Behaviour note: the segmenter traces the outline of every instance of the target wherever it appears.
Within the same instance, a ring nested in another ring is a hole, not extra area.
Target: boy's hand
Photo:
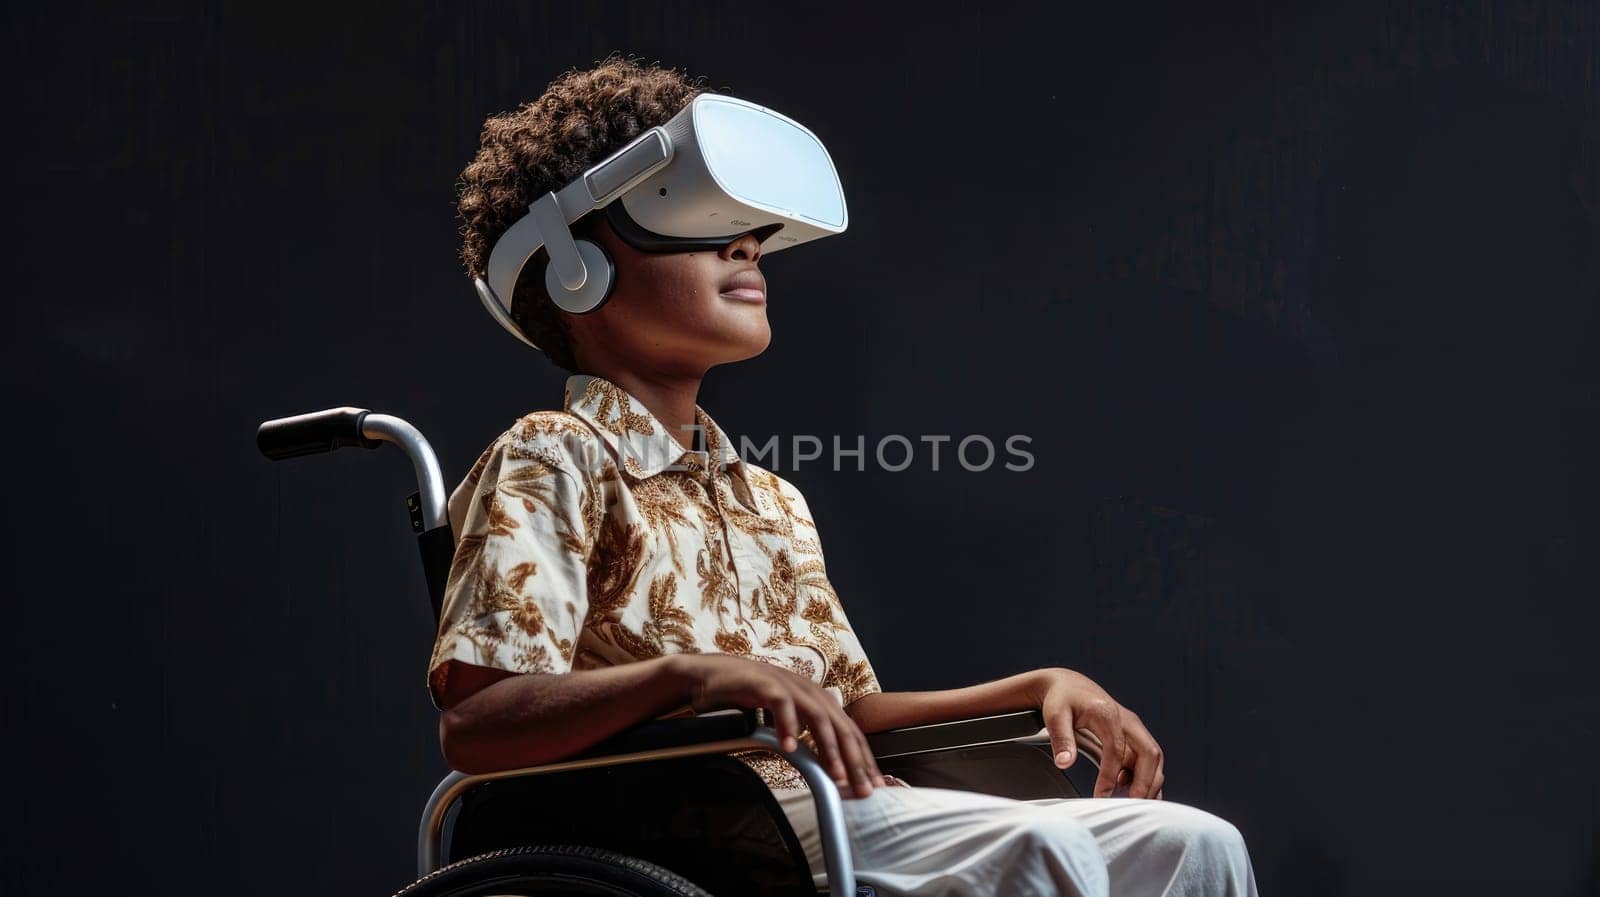
[[[885,783],[863,733],[829,692],[813,681],[772,664],[721,654],[674,654],[671,659],[687,682],[689,703],[697,713],[732,708],[769,710],[780,741],[787,750],[795,750],[802,730],[808,730],[821,760],[845,797],[864,797]]]
[[[1085,728],[1099,738],[1103,750],[1093,796],[1109,797],[1131,771],[1128,796],[1161,798],[1164,782],[1164,758],[1162,750],[1134,712],[1116,702],[1106,691],[1087,677],[1070,669],[1054,668],[1037,671],[1032,694],[1041,710],[1051,738],[1056,765],[1067,768],[1076,760],[1077,750],[1075,730]]]

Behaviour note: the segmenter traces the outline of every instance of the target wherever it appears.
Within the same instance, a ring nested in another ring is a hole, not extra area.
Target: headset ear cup
[[[576,291],[569,291],[562,285],[553,266],[546,266],[545,285],[547,293],[558,308],[573,314],[583,314],[595,311],[608,300],[615,286],[616,272],[612,259],[606,249],[588,240],[578,240],[576,244],[588,274],[585,284]]]

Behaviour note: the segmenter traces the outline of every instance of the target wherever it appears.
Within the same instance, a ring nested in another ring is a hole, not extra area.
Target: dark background
[[[12,491],[4,717],[12,783],[3,822],[4,894],[66,894],[107,886],[180,893],[390,893],[412,879],[416,816],[444,768],[423,676],[433,631],[401,499],[414,487],[400,454],[348,452],[273,466],[255,452],[254,427],[265,418],[346,403],[406,416],[434,440],[451,483],[516,416],[559,404],[564,373],[495,328],[459,268],[452,188],[486,116],[537,96],[553,76],[617,49],[677,67],[806,122],[830,147],[850,199],[849,233],[766,261],[775,339],[762,358],[711,373],[701,401],[733,435],[1030,435],[1037,464],[1026,473],[916,464],[904,473],[776,464],[811,499],[838,588],[887,689],[948,688],[1047,664],[1084,669],[1147,721],[1169,754],[1167,796],[1223,814],[1246,833],[1264,895],[1597,894],[1597,442],[1597,214],[1600,210],[1600,9],[1593,2],[1075,5],[471,4],[397,2],[366,6],[40,4],[8,9],[10,318],[4,362]]]

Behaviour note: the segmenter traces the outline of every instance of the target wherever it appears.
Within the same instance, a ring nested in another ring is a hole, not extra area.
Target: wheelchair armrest
[[[764,723],[757,710],[722,710],[690,716],[647,721],[608,738],[569,758],[579,760],[667,749],[714,742],[748,738]]]
[[[839,883],[842,893],[854,894],[854,878],[840,796],[827,771],[803,743],[793,751],[784,750],[761,710],[725,710],[684,717],[653,720],[634,726],[566,759],[531,767],[476,774],[452,771],[437,785],[425,805],[418,831],[418,875],[425,875],[439,868],[445,815],[468,790],[491,781],[705,754],[760,750],[778,753],[799,771],[810,788],[816,809],[821,842],[829,881]]]
[[[875,757],[881,759],[1016,740],[1038,735],[1045,728],[1042,716],[1036,709],[1005,714],[927,725],[894,729],[868,735],[867,739]]]
[[[1087,729],[1077,728],[1078,761],[1069,770],[1061,770],[1053,763],[1051,739],[1039,711],[1024,711],[974,719],[893,730],[866,736],[882,771],[902,778],[911,784],[979,792],[1021,800],[1058,797],[1079,797],[1092,793],[1101,755],[1099,738]]]

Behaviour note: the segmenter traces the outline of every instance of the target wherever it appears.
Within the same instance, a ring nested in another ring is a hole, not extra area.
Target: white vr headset
[[[650,129],[560,189],[541,196],[494,244],[484,276],[473,281],[484,307],[501,326],[529,346],[537,347],[511,318],[513,290],[524,267],[542,246],[548,253],[545,288],[558,308],[578,315],[596,310],[610,297],[617,274],[609,254],[593,242],[574,239],[569,225],[602,207],[609,223],[623,241],[644,252],[718,250],[745,233],[754,233],[766,254],[846,230],[848,214],[837,172],[823,144],[809,129],[773,110],[729,96],[702,92],[665,124]]]

